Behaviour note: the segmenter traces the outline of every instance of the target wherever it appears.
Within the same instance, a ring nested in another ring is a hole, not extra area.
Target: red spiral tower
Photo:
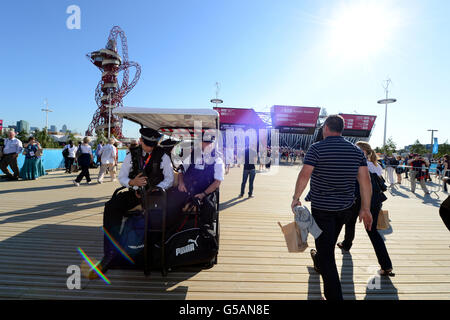
[[[110,113],[109,108],[114,108],[118,106],[123,106],[123,99],[131,90],[136,84],[139,79],[141,71],[141,67],[138,63],[128,60],[128,54],[127,39],[124,32],[119,26],[114,26],[110,32],[107,43],[105,48],[87,54],[88,59],[97,67],[102,71],[102,77],[97,86],[95,93],[95,98],[98,108],[86,132],[86,136],[92,136],[92,133],[100,130],[104,130],[107,136],[109,119],[111,124],[111,134],[119,139],[123,138],[122,131],[122,119]],[[135,74],[133,79],[129,84],[129,69],[135,66]],[[117,38],[120,37],[122,48],[122,56],[119,55],[117,48]],[[119,86],[118,76],[121,71],[123,74],[122,82]]]

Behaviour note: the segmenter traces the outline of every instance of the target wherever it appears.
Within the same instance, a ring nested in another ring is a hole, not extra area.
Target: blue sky
[[[269,111],[271,105],[321,106],[331,113],[348,113],[373,114],[378,116],[371,140],[372,146],[380,146],[383,140],[384,120],[384,107],[375,102],[384,97],[383,80],[391,77],[390,96],[399,99],[388,110],[388,134],[400,148],[417,140],[428,144],[431,138],[427,129],[439,129],[436,135],[441,142],[450,138],[449,113],[450,54],[449,21],[450,1],[417,1],[413,0],[391,1],[252,1],[209,1],[205,0],[173,1],[30,1],[3,2],[0,14],[2,76],[1,83],[0,117],[6,126],[22,119],[39,128],[45,126],[45,114],[40,110],[46,97],[53,112],[49,114],[49,125],[64,125],[82,132],[86,130],[96,109],[94,91],[100,78],[100,71],[87,60],[84,54],[105,47],[110,28],[118,24],[128,36],[129,59],[138,62],[142,68],[140,81],[123,102],[128,106],[155,107],[211,107],[209,100],[214,97],[216,80],[221,84],[220,96],[228,107],[250,107],[260,111]],[[81,8],[81,30],[70,30],[66,28],[67,7],[74,4]],[[137,136],[137,126],[126,121],[123,132],[128,136]]]

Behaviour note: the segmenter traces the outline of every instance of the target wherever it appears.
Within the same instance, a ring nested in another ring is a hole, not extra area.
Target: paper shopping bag
[[[303,242],[302,241],[301,232],[297,225],[298,224],[294,221],[284,226],[283,227],[279,221],[278,224],[280,227],[285,238],[286,243],[288,250],[288,252],[302,252],[307,248],[308,244]]]
[[[380,210],[378,217],[377,225],[377,229],[380,230],[385,230],[390,228],[389,217],[388,211],[386,210]]]

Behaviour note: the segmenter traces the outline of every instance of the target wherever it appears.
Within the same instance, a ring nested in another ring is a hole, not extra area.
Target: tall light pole
[[[111,104],[112,100],[111,95],[112,88],[109,88],[108,91],[108,97],[109,103],[108,107],[109,111],[108,124],[108,140],[110,139],[111,133],[111,110],[113,106]]]
[[[386,143],[386,137],[387,119],[387,105],[393,103],[397,101],[397,100],[392,98],[388,98],[388,88],[391,81],[392,80],[388,79],[386,81],[386,85],[382,87],[384,87],[386,94],[386,98],[381,100],[377,101],[378,104],[385,104],[385,119],[384,132],[383,147],[385,147]]]
[[[54,112],[48,108],[48,102],[46,98],[45,100],[45,108],[41,109],[41,111],[46,112],[46,127],[45,127],[47,130],[48,132],[48,113],[50,112]]]
[[[220,84],[217,82],[215,83],[216,87],[216,97],[215,99],[211,99],[210,101],[211,103],[215,103],[217,109],[217,105],[223,103],[223,100],[219,99],[218,96],[220,89]]]

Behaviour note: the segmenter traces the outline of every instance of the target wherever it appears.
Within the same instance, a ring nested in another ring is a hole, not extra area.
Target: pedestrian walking
[[[23,146],[21,141],[15,137],[16,133],[12,129],[8,134],[8,138],[4,140],[3,156],[0,162],[0,168],[6,175],[8,180],[18,180],[20,172],[18,167],[17,160],[18,156],[23,150]],[[8,169],[8,165],[12,170],[14,174],[13,176]]]
[[[311,202],[312,216],[323,233],[315,240],[316,250],[312,249],[311,254],[314,264],[314,269],[321,274],[324,285],[324,292],[326,300],[343,300],[342,291],[336,264],[334,252],[338,237],[344,223],[351,215],[354,209],[356,180],[360,183],[361,205],[359,212],[360,221],[364,221],[365,229],[372,230],[372,217],[370,212],[371,184],[366,159],[363,152],[357,147],[342,137],[344,126],[344,120],[342,116],[336,115],[331,115],[325,121],[323,128],[323,140],[313,144],[306,154],[303,167],[298,176],[291,206],[292,210],[301,203],[300,198],[311,178],[310,190],[305,200]]]
[[[114,144],[114,139],[110,138],[107,145],[106,145],[100,150],[101,164],[99,173],[98,178],[98,183],[103,183],[103,179],[106,171],[109,170],[111,181],[116,181],[115,175],[116,173],[116,147],[112,144]]]
[[[415,194],[416,184],[416,180],[419,181],[423,191],[424,191],[426,195],[429,195],[430,193],[427,188],[425,183],[426,173],[425,169],[427,165],[427,164],[421,156],[416,154],[413,159],[409,161],[409,165],[412,167],[411,170],[410,174],[411,182],[411,192]]]
[[[24,146],[24,150],[23,152],[25,156],[25,160],[23,165],[20,171],[20,177],[24,180],[35,180],[41,176],[46,174],[44,167],[41,160],[41,155],[43,150],[40,144],[36,141],[34,137],[30,137],[27,142]]]
[[[93,161],[93,157],[92,150],[91,146],[89,144],[90,140],[87,136],[83,140],[83,142],[77,151],[81,154],[78,158],[78,163],[81,167],[81,171],[80,173],[74,181],[74,186],[79,186],[79,184],[85,176],[88,185],[91,181],[89,170],[90,166]]]
[[[355,144],[364,152],[367,159],[367,164],[371,178],[372,188],[372,193],[370,210],[372,217],[372,226],[370,231],[366,229],[366,230],[375,252],[379,263],[381,267],[380,275],[391,276],[395,275],[392,271],[392,264],[383,239],[377,230],[377,224],[379,213],[382,208],[382,204],[387,198],[384,194],[382,188],[380,187],[382,174],[382,167],[378,164],[376,153],[367,142],[360,141]],[[351,218],[345,224],[345,236],[344,241],[337,244],[338,247],[345,251],[350,251],[355,235],[355,225],[357,220],[359,208],[361,204],[361,199],[358,192],[357,193],[355,210]]]

